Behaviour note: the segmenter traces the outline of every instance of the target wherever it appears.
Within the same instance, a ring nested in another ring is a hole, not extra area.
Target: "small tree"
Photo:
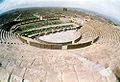
[[[63,11],[67,11],[67,8],[63,8]]]
[[[2,66],[1,62],[0,64],[0,68]]]

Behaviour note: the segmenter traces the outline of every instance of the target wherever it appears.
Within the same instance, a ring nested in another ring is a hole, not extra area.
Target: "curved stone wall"
[[[80,44],[77,44],[67,45],[67,49],[72,49],[83,48],[91,45],[92,41],[84,43]]]
[[[67,47],[65,49],[73,49],[82,48],[92,45],[93,41],[95,43],[99,38],[99,36],[94,39],[91,41],[90,41],[83,43],[79,43],[77,44],[78,43],[73,44],[75,43],[71,44],[61,43],[55,44],[57,43],[53,44],[55,43],[49,43],[44,41],[44,43],[36,42],[34,40],[32,41],[29,40],[28,42],[27,39],[26,39],[21,36],[19,36],[20,40],[24,43],[31,45],[29,46],[39,47],[37,48],[51,49],[64,49],[64,47]],[[66,44],[67,45],[65,45],[65,44]]]

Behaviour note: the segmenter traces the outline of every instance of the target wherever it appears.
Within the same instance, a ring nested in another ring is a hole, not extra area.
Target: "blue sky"
[[[0,13],[5,12],[5,11],[17,8],[30,7],[47,7],[45,6],[49,7],[47,6],[52,7],[70,7],[79,8],[86,9],[92,11],[98,12],[98,13],[106,15],[119,21],[120,23],[120,0],[5,0],[4,2],[0,3]]]
[[[0,0],[0,4],[1,3],[5,0]]]

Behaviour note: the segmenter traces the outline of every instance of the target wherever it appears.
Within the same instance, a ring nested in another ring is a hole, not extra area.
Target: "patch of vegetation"
[[[53,25],[62,24],[64,22],[56,20],[54,21],[50,21],[46,20],[44,21],[39,22],[41,23],[37,23],[26,25],[25,25],[18,27],[18,30],[17,28],[16,33],[22,33],[23,31],[27,31],[27,30],[39,28],[44,26]]]
[[[24,36],[28,35],[37,34],[35,33],[40,33],[40,34],[49,32],[62,30],[62,31],[66,29],[71,29],[72,30],[73,25],[62,25],[64,26],[59,26],[46,28],[43,28],[36,30],[29,31],[21,33],[20,35]]]
[[[120,77],[116,75],[116,77],[118,81],[119,82],[120,82]]]

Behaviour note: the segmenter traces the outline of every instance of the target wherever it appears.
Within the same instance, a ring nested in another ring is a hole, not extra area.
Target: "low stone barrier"
[[[75,40],[74,43],[76,43],[80,41],[82,37],[81,35],[80,37]]]
[[[97,42],[99,39],[99,35],[97,38],[93,40],[93,43]]]
[[[27,40],[23,38],[20,36],[17,37],[24,43],[28,44]]]
[[[55,43],[47,42],[43,41],[43,44],[41,41],[41,43],[37,41],[31,40],[27,40],[27,38],[22,38],[24,37],[19,36],[19,38],[22,42],[30,45],[30,46],[39,47],[37,48],[51,49],[65,49],[62,47],[66,46],[65,50],[66,49],[73,49],[82,48],[92,45],[92,43],[97,41],[99,38],[99,36],[94,39],[91,41],[90,41],[83,43],[76,44],[72,44],[72,41],[64,43]]]
[[[72,49],[83,48],[91,45],[92,41],[90,41],[90,42],[78,44],[67,45],[67,49]]]
[[[29,42],[31,46],[34,46],[39,48],[52,49],[62,49],[62,45],[58,45],[50,44],[43,44],[30,41],[31,42]]]

